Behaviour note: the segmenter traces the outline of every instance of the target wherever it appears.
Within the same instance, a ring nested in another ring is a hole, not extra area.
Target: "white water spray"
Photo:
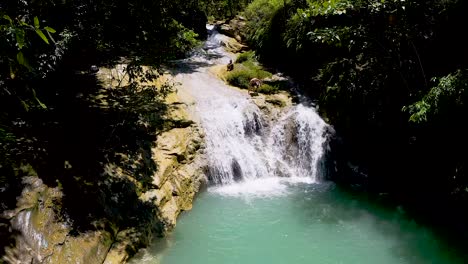
[[[320,164],[324,151],[327,124],[319,117],[314,108],[299,104],[284,110],[279,119],[274,123],[270,123],[259,108],[246,93],[229,87],[208,71],[210,66],[220,64],[227,64],[229,60],[234,58],[230,54],[226,53],[220,44],[226,37],[213,30],[202,51],[188,59],[181,61],[180,66],[183,70],[176,77],[196,100],[196,111],[206,135],[206,152],[208,157],[209,167],[208,177],[211,184],[215,185],[214,190],[234,195],[242,192],[263,193],[280,190],[279,184],[285,181],[294,182],[316,182],[320,177]]]

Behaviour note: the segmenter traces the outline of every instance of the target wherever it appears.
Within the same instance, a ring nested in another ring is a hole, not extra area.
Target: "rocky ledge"
[[[89,224],[85,231],[77,230],[70,221],[62,207],[65,195],[59,183],[56,187],[49,187],[28,164],[21,168],[24,189],[17,201],[16,209],[3,212],[0,216],[9,225],[8,232],[12,240],[0,262],[13,263],[124,263],[141,248],[147,246],[155,236],[162,236],[175,227],[178,215],[183,211],[191,209],[193,199],[205,182],[203,171],[204,161],[202,155],[204,143],[201,129],[189,114],[188,108],[193,102],[188,96],[175,91],[166,97],[166,103],[169,108],[167,117],[168,125],[158,136],[148,156],[156,165],[156,170],[147,170],[152,180],[149,188],[142,188],[140,183],[124,168],[132,165],[127,153],[119,153],[124,161],[126,156],[129,160],[125,166],[110,163],[106,164],[100,177],[104,179],[98,187],[103,190],[107,189],[106,195],[112,197],[103,197],[114,203],[105,203],[104,210],[121,214],[136,214],[125,217],[133,220],[132,223],[116,225],[114,220],[101,219]],[[120,89],[115,87],[116,83],[123,84],[121,80],[123,64],[111,69],[100,69],[97,75],[106,89]],[[137,161],[141,164],[146,163],[144,156]],[[122,203],[130,205],[122,208]],[[121,187],[115,191],[115,186]],[[128,212],[121,209],[128,208]]]

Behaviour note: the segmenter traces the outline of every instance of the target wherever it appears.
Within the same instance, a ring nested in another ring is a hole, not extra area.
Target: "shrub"
[[[236,69],[228,74],[227,78],[227,82],[232,85],[237,87],[246,89],[249,87],[249,83],[251,79],[257,77],[253,74],[255,73],[249,69]]]
[[[262,79],[271,77],[273,75],[269,72],[261,69],[254,69],[253,71],[256,78]]]
[[[255,91],[257,92],[265,94],[273,94],[278,92],[278,87],[267,84],[263,84]]]
[[[236,60],[236,63],[242,63],[247,61],[251,61],[255,60],[255,53],[252,51],[248,51],[239,55]]]
[[[264,79],[273,76],[270,72],[263,70],[255,58],[255,54],[252,50],[248,52],[245,52],[239,55],[234,66],[234,70],[228,73],[227,78],[227,82],[232,85],[238,87],[247,89],[252,78]],[[268,84],[268,88],[265,88],[265,91],[273,91]]]

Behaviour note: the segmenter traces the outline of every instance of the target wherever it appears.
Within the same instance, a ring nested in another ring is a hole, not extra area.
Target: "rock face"
[[[240,43],[234,38],[228,36],[222,35],[221,34],[220,41],[221,45],[225,48],[226,51],[233,53],[238,53],[249,50],[249,49],[247,46]]]
[[[158,167],[152,175],[152,187],[148,189],[138,189],[138,183],[119,167],[113,164],[107,164],[103,173],[111,181],[125,179],[129,182],[133,181],[134,188],[128,191],[137,198],[137,204],[145,204],[154,209],[142,211],[133,207],[133,212],[141,212],[142,216],[135,216],[137,224],[130,224],[123,227],[113,226],[104,222],[88,223],[94,227],[85,232],[75,232],[61,209],[64,195],[60,186],[54,188],[47,186],[29,166],[25,166],[27,176],[23,177],[24,190],[18,200],[16,209],[4,212],[0,217],[10,222],[10,234],[16,242],[5,249],[5,254],[2,259],[8,263],[124,263],[141,248],[149,244],[154,236],[162,236],[168,231],[175,227],[178,215],[183,211],[191,209],[194,197],[206,180],[203,172],[204,160],[201,154],[204,144],[202,131],[192,119],[187,107],[194,102],[185,95],[174,92],[167,97],[169,127],[160,133],[150,155]],[[107,85],[112,86],[112,80],[118,79],[107,75],[121,72],[117,69],[101,69],[98,75]],[[126,200],[126,193],[116,193],[115,200],[117,204]],[[111,183],[104,182],[101,188],[111,188]],[[105,210],[115,210],[110,203]],[[134,190],[144,190],[139,192]]]
[[[242,32],[246,24],[245,19],[244,17],[237,15],[235,18],[231,19],[228,23],[224,22],[218,22],[217,25],[217,30],[221,33],[235,39],[239,42],[244,42],[242,41],[246,38],[245,37]]]
[[[161,236],[175,227],[177,218],[182,211],[191,210],[194,196],[206,182],[206,178],[204,174],[204,159],[201,153],[204,147],[203,134],[197,123],[193,122],[188,109],[189,105],[194,102],[184,94],[172,93],[166,98],[170,108],[170,117],[174,123],[180,126],[167,130],[159,135],[155,146],[152,150],[152,155],[158,167],[152,182],[155,187],[140,195],[140,201],[153,203],[158,209],[154,219],[162,223],[162,232],[153,235]],[[118,233],[116,240],[106,257],[104,264],[125,263],[129,256],[127,249],[131,248],[135,253],[141,247],[148,245],[152,237],[152,224],[148,224],[146,230],[142,233],[151,234],[143,240],[138,238],[131,240],[127,238],[141,235],[141,231],[125,230]]]
[[[3,259],[8,263],[102,263],[112,243],[111,234],[104,230],[88,232],[77,236],[70,235],[71,228],[67,222],[62,220],[56,211],[60,208],[59,204],[63,195],[59,187],[51,188],[46,185],[33,173],[23,178],[23,183],[25,187],[21,196],[18,200],[18,207],[12,211],[5,212],[3,217],[11,220],[11,230],[17,233],[15,246],[6,249],[6,253]]]

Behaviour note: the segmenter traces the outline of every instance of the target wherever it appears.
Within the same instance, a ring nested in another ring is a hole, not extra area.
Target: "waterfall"
[[[235,184],[241,182],[254,182],[259,179],[298,179],[310,182],[316,182],[320,177],[320,165],[326,141],[326,129],[327,125],[316,112],[314,108],[301,104],[294,105],[283,110],[278,119],[271,121],[259,108],[247,93],[230,87],[209,72],[209,66],[222,64],[226,65],[233,56],[224,51],[220,43],[225,41],[226,36],[217,33],[211,26],[211,34],[203,49],[195,53],[191,58],[181,61],[179,67],[184,69],[176,77],[194,98],[196,102],[196,111],[205,132],[206,150],[209,165],[208,176],[210,184],[223,186]]]

